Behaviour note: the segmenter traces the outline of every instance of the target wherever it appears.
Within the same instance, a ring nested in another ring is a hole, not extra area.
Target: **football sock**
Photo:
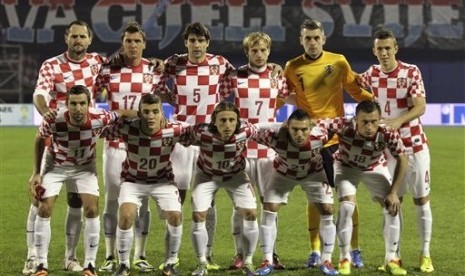
[[[320,252],[320,247],[321,247],[319,234],[320,216],[319,212],[314,203],[308,202],[307,205],[307,224],[310,237],[310,243],[311,251],[314,252]]]
[[[235,247],[235,254],[243,254],[242,235],[243,220],[240,211],[233,208],[233,210],[231,218],[231,225],[232,229],[231,229],[233,236]]]
[[[100,219],[98,215],[97,217],[93,218],[86,218],[85,221],[84,232],[85,256],[85,260],[84,264],[86,268],[89,263],[95,267],[95,262],[97,254],[100,237]]]
[[[243,227],[244,247],[244,251],[245,263],[252,263],[253,254],[254,254],[258,241],[259,236],[259,232],[258,223],[256,219],[252,221],[244,220],[243,221]]]
[[[31,204],[27,219],[26,232],[26,238],[28,251],[27,254],[27,259],[29,259],[32,257],[36,257],[37,253],[36,252],[34,241],[34,231],[35,223],[37,215],[37,207],[32,204]]]
[[[358,205],[355,205],[354,214],[353,212],[352,218],[353,226],[351,240],[351,246],[352,250],[359,249],[359,230],[358,226],[359,224],[359,216]]]
[[[333,215],[321,215],[320,234],[321,237],[323,242],[322,253],[321,257],[323,262],[327,261],[331,262],[331,258],[334,247],[336,235],[336,227],[334,223],[334,220]]]
[[[199,259],[200,263],[206,263],[206,246],[208,239],[208,235],[205,222],[197,222],[199,223],[192,222],[191,225],[191,239],[193,243],[193,247],[197,257]]]
[[[277,213],[266,210],[263,210],[262,212],[260,230],[259,239],[260,237],[260,244],[264,258],[264,260],[268,260],[271,264],[273,261],[273,246],[275,242],[276,236],[276,221]]]
[[[134,238],[134,232],[132,227],[128,229],[124,230],[123,230],[118,227],[116,234],[117,239],[118,257],[120,261],[120,263],[124,264],[128,267],[130,267],[130,253],[132,246],[132,245]]]
[[[208,236],[208,241],[206,250],[206,256],[211,256],[212,252],[212,248],[216,231],[217,217],[217,213],[216,208],[215,206],[211,206],[207,211],[206,222],[206,228]]]
[[[350,239],[352,235],[353,224],[352,221],[352,217],[355,207],[355,203],[350,201],[341,201],[339,207],[339,212],[337,222],[338,235],[339,243],[340,255],[340,259],[346,259],[351,260],[350,255]]]
[[[68,205],[66,218],[65,222],[66,236],[66,248],[65,255],[66,259],[71,260],[76,257],[76,249],[78,245],[79,240],[83,222],[82,219],[82,208],[73,208]]]
[[[135,240],[134,259],[136,260],[140,258],[140,256],[146,256],[145,247],[146,249],[146,242],[150,225],[150,219],[151,213],[149,209],[148,201],[149,197],[145,197],[142,201],[142,205],[139,209],[139,217],[135,223]]]
[[[37,253],[37,262],[38,264],[42,263],[46,269],[48,266],[48,262],[47,258],[51,233],[50,218],[44,218],[37,215],[35,226],[35,231],[34,240]]]
[[[394,216],[390,215],[387,209],[383,208],[384,220],[383,232],[385,241],[385,257],[386,263],[396,258],[399,238],[400,236],[400,221],[398,215]]]
[[[116,234],[118,222],[117,214],[119,209],[118,200],[109,200],[106,196],[105,201],[105,207],[103,215],[103,222],[105,238],[106,252],[105,259],[111,256],[115,257],[116,239]]]
[[[166,261],[165,265],[169,263],[175,263],[181,243],[182,235],[182,224],[178,226],[172,226],[167,223],[167,232],[169,232],[168,248],[167,252]]]
[[[426,204],[422,205],[415,205],[416,210],[416,214],[418,229],[420,237],[420,250],[421,256],[429,257],[430,253],[429,249],[432,230],[432,214],[429,200]]]

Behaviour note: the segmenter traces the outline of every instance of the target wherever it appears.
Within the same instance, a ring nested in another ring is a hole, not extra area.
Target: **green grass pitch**
[[[426,131],[430,141],[432,170],[431,174],[432,184],[431,202],[433,215],[433,236],[431,244],[431,252],[436,271],[431,275],[465,275],[465,230],[465,169],[464,165],[465,153],[465,127],[428,127]],[[37,128],[17,128],[1,127],[0,133],[0,275],[20,275],[26,255],[25,226],[29,205],[27,182],[31,173],[33,150],[33,138]],[[306,200],[300,188],[296,188],[290,197],[289,205],[280,208],[277,247],[283,263],[288,266],[288,270],[275,273],[277,275],[320,275],[318,270],[309,270],[302,268],[308,255],[309,246],[305,212]],[[360,242],[366,267],[360,270],[353,269],[352,275],[384,275],[375,270],[384,259],[384,246],[381,234],[381,208],[371,201],[364,187],[360,186],[358,196],[360,211]],[[227,268],[234,253],[230,225],[230,218],[232,205],[224,190],[217,194],[218,225],[214,248],[215,259],[223,268]],[[409,275],[423,275],[417,268],[418,264],[419,246],[415,214],[410,194],[404,199],[404,227],[401,240],[403,261]],[[52,238],[49,255],[49,267],[52,275],[73,275],[62,270],[64,251],[64,220],[66,207],[64,197],[60,196],[52,217]],[[181,262],[180,269],[183,275],[188,275],[197,266],[190,239],[190,204],[188,199],[184,207],[184,229],[180,255]],[[157,265],[163,261],[163,249],[164,224],[159,220],[152,202],[152,222],[147,255],[150,262]],[[103,262],[105,247],[102,233],[97,263]],[[241,273],[222,270],[209,275],[240,275]],[[261,253],[258,247],[254,260],[255,266],[260,263]],[[83,260],[82,239],[77,255]],[[333,256],[333,263],[337,263],[339,253],[337,248]],[[98,149],[99,167],[101,169],[101,142]],[[101,213],[103,209],[103,192],[100,202]]]

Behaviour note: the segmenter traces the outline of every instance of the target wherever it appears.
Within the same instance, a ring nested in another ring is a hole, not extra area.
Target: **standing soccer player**
[[[89,107],[91,100],[91,94],[85,86],[79,85],[72,87],[66,95],[66,102],[67,108],[59,110],[55,118],[44,119],[35,140],[35,156],[33,174],[30,179],[31,188],[38,192],[41,188],[42,193],[36,193],[36,197],[39,201],[38,213],[34,229],[34,239],[37,255],[37,261],[38,265],[33,275],[40,276],[48,276],[48,262],[47,258],[51,235],[50,219],[54,205],[62,186],[63,182],[73,184],[83,204],[85,221],[84,234],[85,267],[82,275],[89,276],[95,275],[95,262],[99,244],[100,226],[98,202],[99,190],[96,167],[96,143],[105,126],[116,122],[120,115],[127,115],[131,113],[120,111],[119,113],[93,109]],[[52,166],[48,167],[41,176],[40,167],[44,146],[44,142],[46,137],[51,137],[52,143],[49,149],[52,160]]]
[[[398,133],[380,126],[381,112],[380,105],[372,101],[362,101],[357,105],[354,119],[347,119],[342,117],[330,119],[324,119],[317,122],[319,126],[337,134],[339,138],[339,148],[335,155],[335,182],[340,203],[337,225],[340,251],[339,271],[341,275],[351,275],[351,265],[350,242],[353,227],[352,217],[356,202],[356,191],[359,183],[363,182],[369,191],[373,199],[377,200],[382,206],[384,215],[383,230],[385,245],[385,270],[392,275],[406,275],[407,271],[401,267],[401,262],[396,255],[400,234],[400,221],[399,217],[400,203],[398,196],[399,187],[402,183],[408,165],[408,160],[404,153],[404,146]],[[385,155],[386,149],[398,162],[392,177],[389,171]]]
[[[153,70],[153,64],[148,60],[141,57],[146,46],[146,34],[137,22],[128,22],[121,36],[123,51],[124,65],[105,65],[97,76],[94,89],[94,97],[98,98],[101,91],[107,90],[110,110],[119,110],[124,109],[137,110],[141,97],[145,94],[154,93],[161,76]],[[118,204],[118,198],[120,191],[122,164],[126,158],[126,147],[123,141],[119,139],[114,140],[106,138],[104,146],[103,159],[103,169],[105,188],[105,205],[103,216],[106,251],[106,259],[98,270],[111,273],[116,267],[117,263],[115,257]],[[146,261],[145,246],[150,224],[150,213],[147,196],[142,201],[142,205],[139,209],[139,216],[136,221],[135,248],[133,266],[140,271],[151,271],[155,268]]]
[[[166,123],[163,112],[161,99],[153,94],[145,94],[139,102],[139,118],[135,120],[126,120],[111,128],[108,135],[113,138],[122,137],[127,149],[127,157],[123,164],[122,175],[122,181],[119,198],[119,213],[118,228],[116,233],[118,254],[120,265],[112,276],[120,276],[128,275],[130,271],[129,257],[134,237],[132,226],[143,199],[147,197],[152,197],[160,208],[160,216],[166,218],[166,230],[169,234],[170,239],[166,241],[165,248],[166,253],[162,275],[178,275],[174,268],[181,242],[182,234],[182,215],[178,189],[175,183],[170,160],[170,155],[177,141],[186,136],[190,127],[184,127],[179,123]]]
[[[105,58],[96,53],[86,53],[92,41],[92,31],[88,24],[82,21],[73,21],[67,27],[64,36],[64,40],[67,45],[67,51],[59,55],[46,60],[41,66],[33,97],[34,104],[40,114],[42,115],[52,110],[66,107],[65,100],[69,89],[75,85],[83,85],[90,90],[94,84],[95,79]],[[76,257],[76,251],[82,227],[82,202],[77,193],[75,186],[67,184],[67,194],[68,206],[65,224],[66,234],[66,245],[64,265],[65,270],[77,272],[83,270]],[[23,275],[29,275],[35,271],[37,257],[34,245],[34,227],[37,215],[37,210],[38,202],[34,198],[29,211],[27,222],[27,243],[28,249],[27,258],[23,271]],[[45,167],[51,166],[51,158],[46,152],[42,166]]]
[[[222,89],[225,94],[224,97],[229,98],[232,94],[234,103],[238,108],[240,112],[240,118],[250,123],[271,122],[275,122],[275,116],[277,108],[278,99],[284,101],[288,94],[287,85],[284,76],[272,77],[273,68],[268,63],[268,58],[271,48],[271,38],[266,33],[258,32],[254,32],[247,35],[243,41],[243,48],[249,64],[241,66],[225,78],[225,83]],[[265,191],[265,187],[269,179],[269,172],[272,171],[275,152],[266,146],[259,144],[253,140],[248,140],[247,145],[246,157],[247,165],[246,170],[251,180],[258,188],[260,192],[261,199],[263,199]],[[232,263],[229,267],[230,270],[241,269],[244,259],[242,238],[242,217],[239,211],[233,207],[232,224],[232,231],[234,238],[236,251]],[[275,269],[283,269],[284,267],[279,261],[278,254],[273,254],[273,264]]]
[[[428,142],[419,117],[424,114],[426,107],[426,94],[420,70],[417,66],[397,60],[398,44],[392,31],[383,28],[374,33],[373,53],[377,58],[380,65],[373,65],[361,75],[359,80],[362,86],[370,88],[381,106],[383,122],[390,128],[399,132],[406,149],[406,153],[409,157],[409,164],[404,183],[400,191],[401,196],[409,189],[412,194],[416,210],[417,221],[420,240],[420,271],[429,273],[434,271],[429,249],[430,245],[432,228],[432,215],[429,198],[430,188],[430,158]]]
[[[300,185],[302,189],[306,193],[308,200],[317,206],[321,216],[320,225],[320,234],[324,242],[322,250],[320,270],[326,275],[338,275],[337,270],[333,267],[331,262],[336,236],[336,229],[333,216],[334,210],[332,188],[328,185],[326,175],[323,170],[323,162],[321,154],[321,150],[328,139],[327,131],[314,128],[310,117],[303,109],[296,109],[289,117],[286,125],[277,130],[260,131],[256,140],[260,143],[274,149],[277,155],[274,160],[274,166],[264,196],[260,230],[261,247],[263,254],[263,260],[255,275],[269,275],[273,270],[273,247],[277,234],[276,220],[280,206],[287,204],[289,194],[296,185]]]
[[[303,22],[300,27],[300,43],[305,50],[304,54],[287,62],[284,72],[289,89],[295,93],[290,95],[289,102],[304,110],[314,119],[339,117],[344,116],[343,93],[344,89],[356,101],[371,100],[372,95],[358,86],[349,63],[343,55],[322,50],[327,39],[321,22],[310,19]],[[319,224],[320,217],[315,205],[309,203],[307,207],[308,223],[308,228],[310,236],[311,251],[307,261],[307,267],[317,267],[320,263],[320,255]],[[335,135],[325,146],[322,150],[323,164],[330,185],[334,187],[333,153],[338,149],[337,138]],[[354,213],[354,228],[352,240],[352,259],[354,267],[364,267],[358,243],[358,213],[357,208]]]
[[[176,121],[186,122],[190,124],[198,124],[208,122],[210,119],[215,106],[220,101],[219,86],[224,76],[234,69],[227,59],[222,56],[206,53],[210,42],[210,32],[203,24],[196,22],[186,26],[183,35],[188,54],[174,55],[166,59],[165,66],[164,81],[172,80],[173,86],[175,113],[173,117]],[[175,180],[179,189],[182,202],[184,202],[187,190],[189,189],[199,151],[198,146],[193,145],[187,148],[180,145],[176,145],[172,155],[173,170],[175,175]],[[213,262],[211,250],[214,238],[216,223],[216,209],[213,204],[207,211],[208,251],[207,258],[209,269],[218,270],[219,266]]]
[[[258,240],[258,227],[256,209],[256,200],[253,188],[245,171],[246,162],[244,155],[246,149],[247,139],[254,137],[257,132],[257,128],[250,124],[239,120],[239,110],[231,103],[223,101],[218,104],[212,113],[210,124],[198,124],[192,132],[190,143],[198,144],[200,148],[192,194],[192,211],[191,238],[199,265],[191,275],[196,276],[203,276],[208,274],[207,259],[207,250],[208,236],[205,222],[208,209],[217,191],[221,188],[226,189],[234,204],[240,211],[243,221],[243,239],[246,246],[243,250],[244,254],[244,264],[243,269],[247,276],[254,275],[252,260]]]

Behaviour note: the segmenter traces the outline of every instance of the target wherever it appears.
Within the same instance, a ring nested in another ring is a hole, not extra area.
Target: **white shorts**
[[[252,209],[256,209],[257,207],[255,193],[248,176],[245,172],[240,172],[230,179],[226,181],[219,181],[213,180],[208,176],[201,172],[197,172],[195,178],[195,183],[192,192],[192,209],[196,212],[203,212],[208,210],[215,195],[219,188],[225,188],[229,196],[233,201],[235,208]]]
[[[245,170],[249,176],[252,184],[253,184],[257,187],[261,197],[264,197],[266,188],[270,180],[271,173],[269,173],[273,171],[273,163],[274,157],[269,157],[265,158],[246,158],[246,166]]]
[[[126,158],[127,154],[125,149],[110,147],[106,140],[104,144],[103,155],[103,175],[105,190],[105,195],[108,200],[117,200],[120,192],[121,179],[122,165]]]
[[[124,182],[121,184],[120,195],[118,199],[119,205],[123,203],[133,203],[137,205],[138,209],[141,207],[143,199],[149,196],[155,201],[159,211],[177,211],[181,212],[181,204],[179,195],[179,191],[174,183],[141,184],[138,184],[130,182]],[[161,213],[159,217],[164,217]]]
[[[56,166],[50,171],[43,176],[42,185],[45,189],[45,192],[42,198],[46,198],[59,195],[64,181],[69,186],[76,186],[76,192],[80,194],[89,194],[99,196],[99,189],[95,163],[85,165],[69,166]]]
[[[264,203],[272,203],[287,204],[289,194],[296,185],[300,185],[306,194],[309,201],[315,203],[333,204],[334,202],[332,190],[331,186],[329,186],[325,172],[323,170],[319,172],[313,173],[305,178],[298,180],[291,179],[273,170],[271,175],[269,184],[268,184],[264,198]]]
[[[391,189],[392,177],[387,166],[379,165],[375,167],[372,171],[363,171],[359,169],[343,166],[339,161],[335,161],[334,165],[335,173],[335,186],[337,190],[339,198],[346,196],[355,195],[359,183],[362,181],[370,193],[373,199],[384,199]]]
[[[47,145],[44,149],[44,151],[41,162],[41,166],[40,175],[44,175],[48,172],[52,171],[54,167],[53,161],[53,157],[50,153]],[[68,193],[78,193],[76,185],[68,183],[66,183],[66,188]]]
[[[199,155],[199,146],[193,146],[185,147],[178,143],[177,143],[174,148],[171,154],[170,158],[172,165],[174,176],[175,182],[179,190],[189,190],[193,181],[193,176],[195,171],[196,165],[197,160]]]

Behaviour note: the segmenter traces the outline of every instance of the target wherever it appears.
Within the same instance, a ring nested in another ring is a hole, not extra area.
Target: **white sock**
[[[118,257],[120,261],[120,263],[124,264],[128,267],[130,267],[130,253],[132,246],[134,238],[134,232],[132,227],[128,229],[124,230],[123,230],[118,227],[116,234],[117,239]]]
[[[32,204],[31,203],[27,219],[26,232],[26,236],[28,252],[27,253],[27,259],[29,259],[32,257],[36,257],[37,254],[34,242],[34,233],[35,223],[37,215],[37,207]]]
[[[36,219],[34,232],[35,232],[34,236],[34,240],[37,254],[37,263],[40,264],[42,263],[45,268],[48,268],[48,261],[47,257],[51,235],[50,218],[44,218],[37,215]]]
[[[106,198],[105,201],[105,207],[103,215],[103,224],[104,228],[106,252],[105,258],[109,258],[111,256],[115,257],[116,251],[116,233],[118,222],[117,216],[119,207],[117,200],[110,200]]]
[[[327,261],[331,262],[336,236],[336,227],[334,223],[334,220],[333,215],[321,215],[320,218],[320,230],[319,232],[323,242],[322,253],[321,257],[323,262]]]
[[[339,243],[340,255],[340,259],[347,259],[351,262],[350,251],[350,244],[352,233],[353,224],[352,217],[355,207],[355,203],[348,201],[341,201],[340,205],[337,222],[337,230]]]
[[[258,224],[257,220],[250,221],[246,220],[243,220],[243,233],[245,248],[244,256],[245,258],[244,262],[247,264],[252,264],[252,260],[258,241],[259,235],[259,231]]]
[[[265,210],[262,211],[260,230],[260,241],[264,260],[268,260],[272,265],[273,259],[273,249],[276,237],[276,221],[277,213]]]
[[[385,257],[386,263],[396,258],[399,238],[400,236],[400,224],[399,215],[393,216],[390,215],[387,209],[383,208],[384,220],[384,227],[383,231],[385,243]]]
[[[146,247],[146,242],[150,225],[150,220],[151,214],[148,205],[148,196],[142,200],[142,204],[139,210],[139,217],[135,223],[135,240],[134,259],[136,260],[140,258],[140,256],[147,256],[145,251]]]
[[[211,256],[212,252],[212,248],[216,231],[217,217],[217,213],[216,208],[217,207],[213,206],[207,210],[206,223],[206,228],[208,236],[208,240],[207,244],[206,253],[207,256]]]
[[[88,267],[89,264],[92,264],[93,267],[95,267],[95,262],[98,250],[100,234],[100,220],[98,216],[94,218],[85,218],[84,235],[84,243],[85,247],[84,250],[85,254],[85,258],[84,267]]]
[[[242,254],[243,256],[243,245],[242,236],[243,220],[240,211],[233,208],[233,210],[231,220],[231,229],[234,241],[235,249],[235,254]]]
[[[182,236],[182,224],[178,226],[172,226],[168,224],[167,225],[167,232],[169,232],[169,238],[166,258],[165,265],[166,265],[170,263],[175,263],[176,260],[178,256],[178,252],[181,244]]]
[[[76,249],[78,245],[81,231],[83,222],[82,219],[82,208],[73,208],[68,205],[66,218],[65,222],[66,236],[66,248],[65,255],[66,259],[72,260],[76,258]]]
[[[206,263],[206,253],[207,247],[208,235],[206,227],[206,222],[197,222],[199,223],[192,222],[191,225],[191,239],[193,243],[193,247],[197,257],[199,259],[200,263]]]
[[[415,205],[416,209],[416,214],[418,229],[420,237],[420,252],[421,256],[430,257],[430,244],[432,229],[432,214],[429,200],[426,204],[422,205]]]

